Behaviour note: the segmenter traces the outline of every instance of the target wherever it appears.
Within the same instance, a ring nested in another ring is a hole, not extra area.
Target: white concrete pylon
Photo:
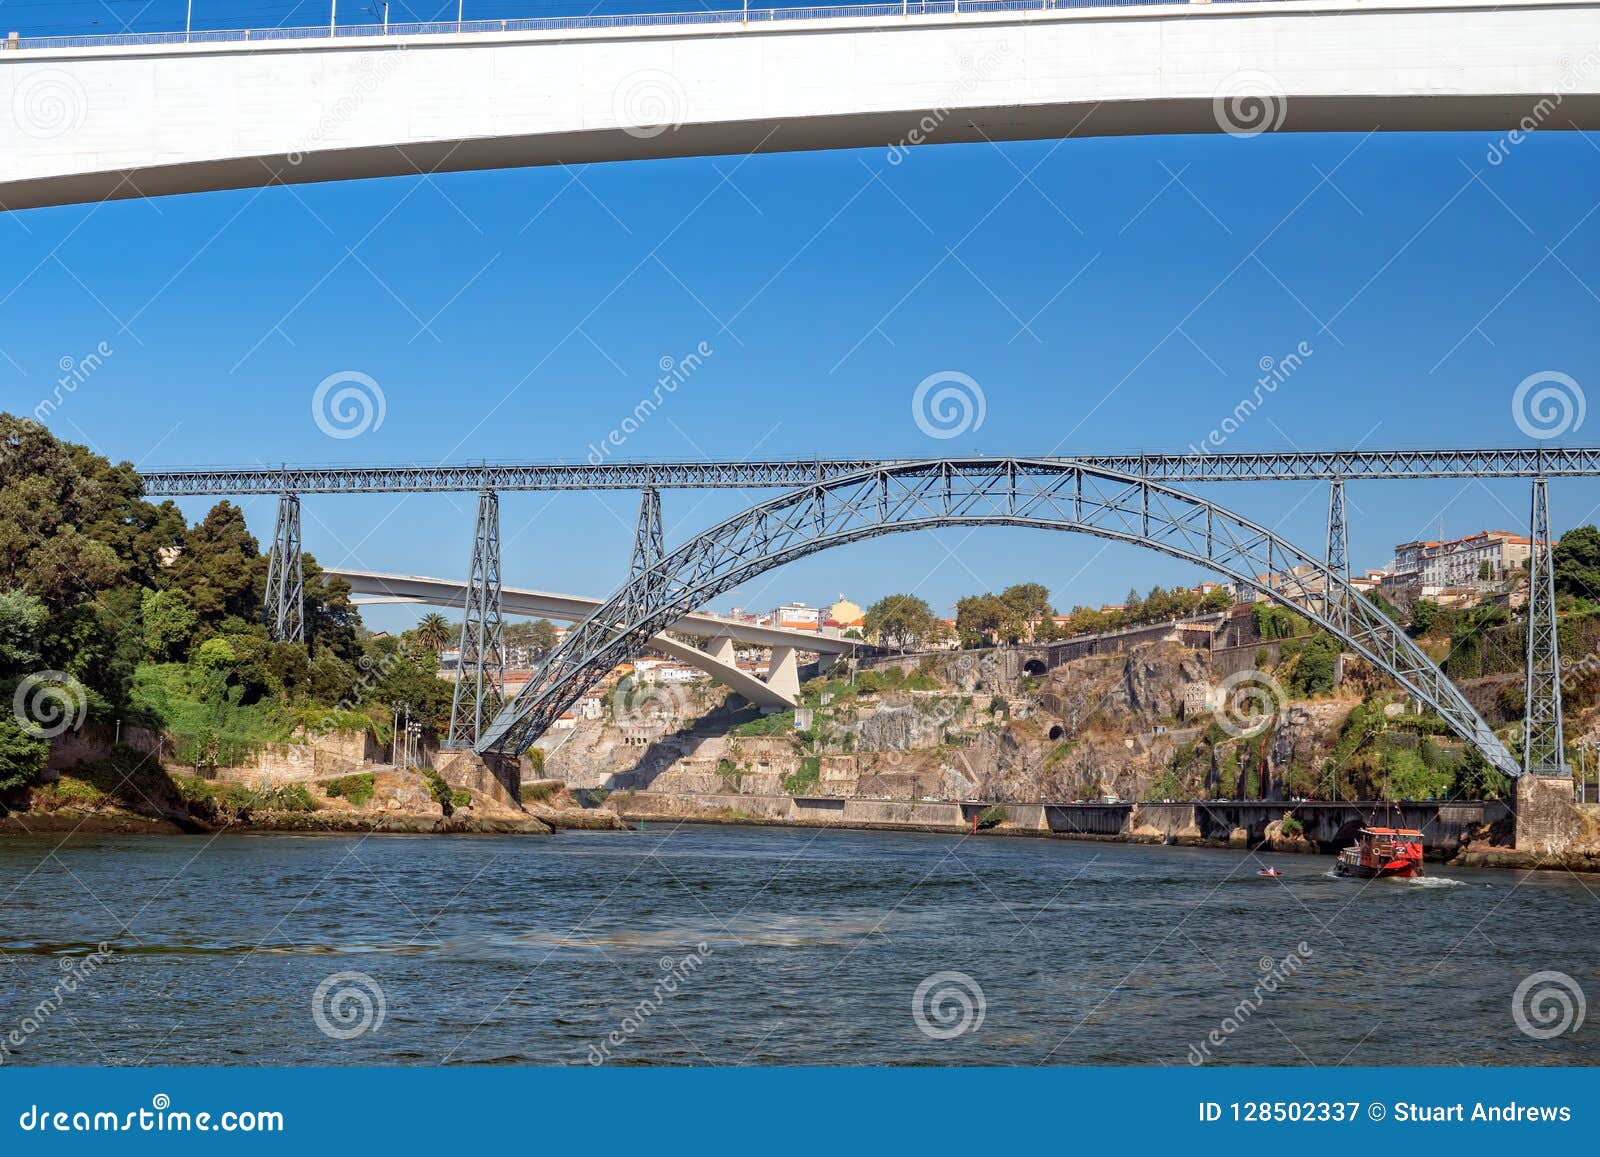
[[[797,699],[799,691],[798,668],[795,649],[787,646],[772,647],[767,684],[775,693],[792,701]]]

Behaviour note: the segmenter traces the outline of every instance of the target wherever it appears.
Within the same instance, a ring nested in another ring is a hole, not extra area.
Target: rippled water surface
[[[1600,1024],[1540,1041],[1517,1029],[1512,993],[1530,973],[1558,970],[1599,995],[1600,878],[1444,869],[1423,884],[1334,880],[1325,858],[1273,856],[1283,880],[1256,879],[1257,860],[1236,853],[1046,840],[692,826],[550,837],[29,837],[0,839],[0,1042],[19,1032],[7,1064],[584,1064],[601,1057],[614,1064],[1185,1064],[1215,1030],[1211,1055],[1225,1064],[1600,1064]],[[1265,992],[1262,969],[1305,942],[1310,953]],[[101,942],[117,954],[65,991]],[[327,979],[354,971],[380,989],[382,1017],[364,979]]]

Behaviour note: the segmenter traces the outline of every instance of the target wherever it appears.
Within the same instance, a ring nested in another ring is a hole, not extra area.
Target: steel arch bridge
[[[682,615],[770,569],[830,547],[904,531],[954,526],[1018,526],[1078,532],[1133,543],[1215,570],[1303,614],[1394,678],[1506,775],[1522,774],[1517,761],[1456,687],[1383,611],[1359,594],[1335,568],[1218,505],[1141,478],[1073,461],[1014,458],[957,458],[898,463],[818,481],[741,512],[646,566],[552,651],[537,674],[480,735],[476,751],[521,754],[571,705],[617,664],[637,654],[649,639]]]

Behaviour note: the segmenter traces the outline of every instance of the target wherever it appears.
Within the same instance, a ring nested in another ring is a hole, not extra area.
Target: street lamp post
[[[191,36],[193,0],[188,0],[186,7],[186,17],[185,38],[186,44]]]

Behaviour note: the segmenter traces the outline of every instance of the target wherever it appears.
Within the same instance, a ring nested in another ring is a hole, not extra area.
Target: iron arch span
[[[520,754],[585,692],[671,622],[763,572],[823,549],[893,533],[953,526],[1016,526],[1071,531],[1137,544],[1209,568],[1303,614],[1388,674],[1439,715],[1494,766],[1512,777],[1521,773],[1516,760],[1456,687],[1392,620],[1320,560],[1216,504],[1137,477],[1061,460],[973,458],[899,463],[817,482],[750,508],[690,540],[632,579],[553,650],[538,673],[500,713],[481,737],[476,749]]]

